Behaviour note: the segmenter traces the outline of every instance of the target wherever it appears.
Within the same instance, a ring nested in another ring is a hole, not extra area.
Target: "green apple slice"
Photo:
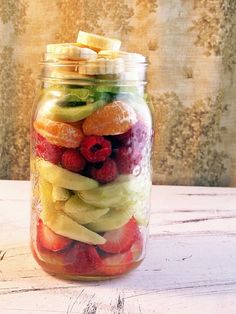
[[[107,214],[98,219],[97,221],[87,224],[86,227],[94,231],[99,232],[103,232],[120,228],[121,227],[127,223],[130,219],[132,217],[133,213],[130,209],[130,211],[128,211],[110,210]]]
[[[109,209],[109,208],[100,209],[88,204],[87,204],[78,198],[78,196],[74,195],[65,203],[65,205],[63,211],[70,217],[77,222],[81,224],[86,224],[95,221],[101,217],[102,216],[108,213]]]
[[[43,223],[47,225],[50,229],[56,233],[69,238],[75,240],[90,244],[96,245],[103,244],[107,241],[103,237],[96,233],[79,224],[69,217],[63,212],[55,209],[54,204],[51,197],[52,191],[52,185],[44,180],[40,180],[39,184],[40,196],[43,209],[40,214],[40,218],[42,219]]]
[[[41,177],[52,184],[56,186],[71,190],[87,190],[96,188],[99,185],[98,182],[92,179],[86,177],[79,174],[74,173],[63,168],[55,165],[49,162],[42,159],[38,159],[37,162],[37,168]]]

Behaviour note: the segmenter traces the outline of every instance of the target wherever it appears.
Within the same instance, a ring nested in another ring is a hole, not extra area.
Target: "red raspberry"
[[[58,146],[53,144],[49,143],[44,137],[37,133],[35,133],[35,154],[40,157],[54,164],[58,164],[64,151],[64,148]]]
[[[130,147],[119,147],[116,152],[115,159],[119,173],[122,174],[129,174],[133,173],[134,168],[139,164],[142,158],[142,157],[141,153],[137,150],[133,149]]]
[[[67,149],[63,154],[61,159],[61,163],[62,167],[67,169],[68,170],[74,172],[79,172],[83,170],[85,166],[86,163],[84,159],[81,155],[79,151],[75,149]]]
[[[108,158],[107,159],[100,167],[92,167],[90,171],[91,177],[100,182],[101,183],[107,183],[112,181],[116,178],[118,173],[116,164],[112,159]]]
[[[116,136],[116,137],[120,142],[126,146],[132,146],[133,148],[137,148],[141,150],[143,149],[148,139],[148,132],[147,127],[143,122],[139,120],[138,122],[134,124],[134,126],[125,133]]]
[[[110,155],[112,150],[110,141],[106,140],[104,137],[100,136],[90,135],[92,136],[85,137],[82,142],[81,145],[81,152],[82,154],[89,162],[94,163],[105,161],[108,156]]]

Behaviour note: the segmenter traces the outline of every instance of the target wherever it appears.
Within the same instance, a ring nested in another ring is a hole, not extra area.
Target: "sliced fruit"
[[[80,128],[75,127],[69,124],[61,122],[53,121],[44,117],[43,117],[36,119],[34,122],[34,127],[37,132],[41,135],[47,139],[47,141],[53,144],[64,147],[70,148],[74,148],[79,146],[84,136],[83,133]],[[69,109],[71,108],[66,108]]]
[[[53,252],[43,248],[38,245],[37,244],[37,248],[33,250],[33,254],[35,254],[36,258],[40,260],[39,261],[46,263],[47,263],[47,266],[50,265],[56,266],[56,269],[53,270],[55,271],[63,272],[63,267],[67,262],[69,256],[67,252],[67,249],[63,250],[64,251]]]
[[[56,186],[71,190],[87,190],[96,188],[98,185],[97,181],[94,180],[73,172],[67,170],[44,160],[37,160],[37,168],[39,172],[41,177],[48,181],[52,184]]]
[[[63,211],[70,217],[77,222],[81,224],[86,224],[95,221],[99,218],[109,212],[109,208],[99,209],[93,206],[86,204],[75,195],[73,195],[65,204]]]
[[[123,274],[124,273],[129,270],[131,265],[132,259],[132,253],[129,251],[124,253],[118,254],[116,254],[112,256],[106,257],[103,260],[103,262],[98,272],[104,275],[114,276]]]
[[[141,197],[140,193],[142,192],[142,188],[139,188],[140,181],[135,178],[131,180],[127,180],[127,177],[128,176],[120,176],[117,180],[111,183],[107,183],[106,185],[93,189],[89,191],[79,191],[78,194],[81,199],[85,202],[94,206],[99,207],[122,208],[131,204]],[[121,181],[121,177],[125,179],[126,181]]]
[[[45,225],[46,225],[53,231],[58,234],[71,239],[86,243],[95,245],[100,244],[104,244],[106,240],[102,237],[96,233],[91,231],[90,230],[74,221],[63,212],[55,209],[54,204],[51,198],[52,188],[51,184],[41,179],[39,185],[40,193],[40,197],[42,205],[42,210],[40,214],[40,217]]]
[[[49,182],[45,181],[41,176],[39,179],[39,192],[40,200],[43,210],[47,212],[49,216],[54,214],[55,210],[54,204],[52,198],[52,186]],[[45,222],[44,222],[45,224],[47,223]]]
[[[43,223],[40,219],[37,226],[37,241],[39,245],[49,250],[54,252],[62,250],[69,246],[72,242],[72,240],[68,238],[55,233],[49,228],[45,225]]]
[[[121,75],[124,71],[124,63],[122,59],[121,58],[117,58],[112,60],[101,58],[100,59],[89,61],[79,66],[78,70],[81,75],[94,76],[94,75],[99,76],[101,75],[103,79],[107,78],[108,79],[112,77],[117,79],[117,75]]]
[[[119,51],[121,45],[121,41],[117,39],[110,38],[103,36],[85,32],[80,30],[77,39],[77,43],[81,44],[90,48],[96,51],[105,50]]]
[[[62,201],[67,201],[70,197],[71,196],[70,191],[64,188],[56,186],[53,186],[52,191],[52,198],[53,202]]]
[[[105,105],[105,100],[97,100],[96,102],[90,103],[82,106],[70,107],[59,106],[53,102],[52,101],[50,106],[45,106],[43,113],[45,117],[49,118],[56,121],[63,122],[76,122],[81,120],[89,116],[97,110]],[[75,147],[77,146],[72,146]]]
[[[139,232],[138,236],[133,244],[130,249],[131,253],[132,253],[133,261],[135,261],[139,260],[143,252],[143,239],[141,233]]]
[[[137,237],[139,230],[135,219],[131,218],[128,223],[127,223],[120,228],[115,230],[107,231],[103,236],[106,240],[105,244],[99,246],[99,248],[108,253],[122,253],[127,251],[130,249],[134,242]]]
[[[145,56],[141,55],[142,54],[128,52],[124,51],[103,50],[102,50],[98,52],[98,57],[106,58],[111,59],[122,58],[124,61],[136,63],[138,62],[139,63],[145,62],[146,60]]]
[[[80,275],[86,275],[94,273],[96,273],[97,268],[99,268],[102,264],[102,260],[94,246],[85,244],[83,243],[76,243],[74,247],[72,249],[70,253],[74,256],[74,261],[70,265],[66,265],[65,269],[66,269],[67,272]]]
[[[97,58],[97,53],[93,50],[87,48],[79,47],[78,43],[64,43],[62,44],[48,44],[46,48],[46,60],[57,59],[57,58],[61,59],[80,60],[93,60]]]
[[[85,227],[79,224],[67,216],[62,212],[56,211],[53,216],[49,217],[45,211],[44,209],[41,214],[41,217],[45,224],[46,224],[55,232],[71,239],[90,244],[95,244],[93,245],[101,244],[105,243],[105,239],[96,233],[91,231]]]
[[[92,222],[86,225],[86,227],[94,231],[99,232],[109,231],[111,230],[118,229],[124,225],[129,221],[133,214],[132,211],[128,211],[110,210],[107,214],[101,217],[94,222]]]
[[[132,107],[123,102],[119,101],[115,101],[99,109],[88,117],[85,120],[83,124],[83,130],[85,135],[115,135],[124,133],[128,131],[137,120],[136,114]]]

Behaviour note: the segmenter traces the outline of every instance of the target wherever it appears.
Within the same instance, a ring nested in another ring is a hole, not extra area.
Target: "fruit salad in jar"
[[[146,61],[142,55],[119,50],[121,42],[117,40],[80,31],[76,43],[48,45],[42,64],[41,86],[35,104],[32,117],[31,164],[32,198],[31,243],[32,252],[36,260],[44,270],[59,277],[82,280],[100,280],[119,276],[138,266],[144,257],[148,231],[149,207],[151,183],[151,168],[150,163],[152,128],[151,114],[146,100],[145,87]]]

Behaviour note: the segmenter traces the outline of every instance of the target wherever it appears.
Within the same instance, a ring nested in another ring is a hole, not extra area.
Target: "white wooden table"
[[[177,314],[194,313],[213,314],[227,314],[236,313],[236,189],[230,188],[213,188],[154,186],[152,196],[152,210],[150,228],[150,241],[147,257],[140,267],[124,277],[104,282],[94,282],[88,283],[63,281],[44,273],[32,258],[28,244],[29,240],[30,187],[29,182],[5,181],[0,181],[0,310],[0,314],[27,313],[63,313],[104,314],[108,313],[117,314],[149,314],[153,313],[164,314],[172,313]]]

